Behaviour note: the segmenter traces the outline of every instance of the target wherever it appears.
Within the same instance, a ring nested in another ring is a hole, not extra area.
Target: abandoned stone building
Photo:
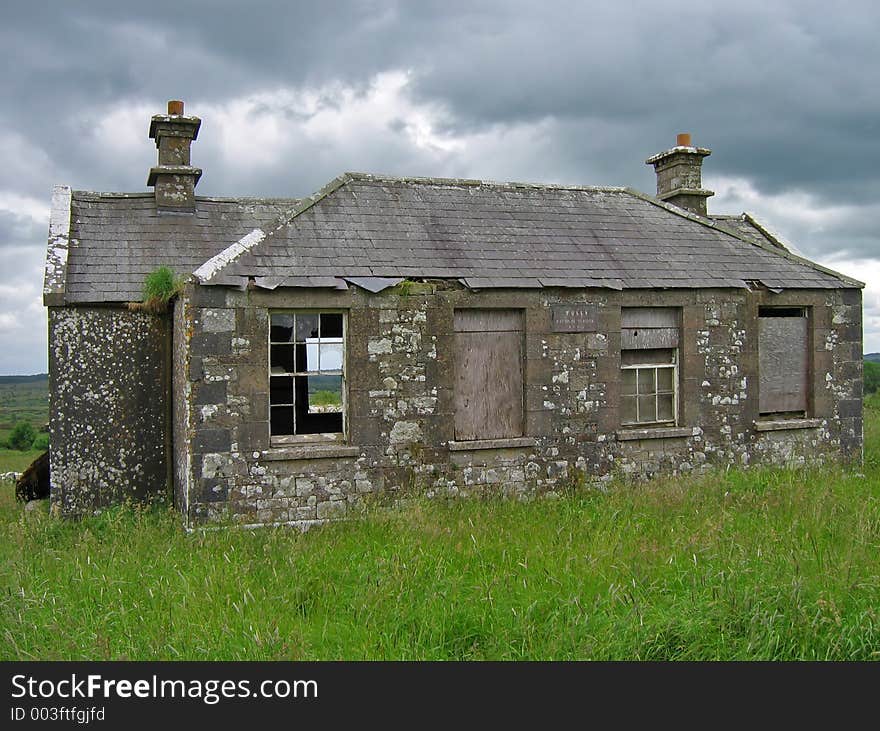
[[[344,174],[307,199],[210,198],[194,195],[201,172],[189,159],[201,123],[174,101],[149,124],[159,161],[149,172],[150,193],[96,193],[54,189],[44,293],[48,309],[51,392],[51,497],[56,511],[73,516],[118,501],[172,493],[187,526],[220,519],[242,524],[294,523],[301,526],[350,514],[370,496],[393,499],[409,489],[430,495],[503,495],[526,498],[558,490],[574,480],[596,485],[618,474],[640,479],[728,465],[861,459],[861,283],[798,257],[752,217],[708,214],[700,167],[710,150],[693,146],[688,135],[648,161],[657,171],[657,197],[625,188],[561,186]],[[167,314],[127,308],[141,297],[144,277],[164,265],[186,279]]]

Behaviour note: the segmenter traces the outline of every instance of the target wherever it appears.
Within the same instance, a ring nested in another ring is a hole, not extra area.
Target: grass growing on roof
[[[157,313],[162,313],[166,311],[170,300],[180,292],[184,283],[184,279],[176,276],[172,269],[166,266],[161,266],[146,276],[142,289],[143,301],[129,303],[129,309],[137,311],[147,311]]]
[[[155,299],[167,301],[178,293],[181,285],[181,281],[168,266],[161,266],[146,276],[143,287],[144,300],[146,301]]]

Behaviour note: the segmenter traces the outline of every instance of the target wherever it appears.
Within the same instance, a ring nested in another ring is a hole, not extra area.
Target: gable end
[[[56,185],[53,189],[44,277],[43,298],[44,305],[49,306],[63,305],[66,288],[68,258],[70,241],[72,195],[70,186]]]

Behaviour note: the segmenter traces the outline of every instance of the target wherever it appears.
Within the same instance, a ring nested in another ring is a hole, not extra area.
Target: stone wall
[[[164,493],[168,484],[166,454],[168,429],[168,321],[164,317],[112,307],[49,307],[49,329],[51,498],[53,509],[70,517],[128,499],[139,500]]]
[[[621,474],[639,478],[707,469],[710,465],[799,462],[832,458],[861,458],[861,294],[859,290],[787,291],[780,294],[742,290],[633,291],[545,290],[471,292],[450,283],[408,284],[374,295],[354,287],[345,292],[321,290],[233,290],[221,287],[197,287],[192,291],[187,400],[191,461],[177,477],[178,490],[187,493],[187,523],[224,519],[241,524],[314,522],[346,516],[372,495],[389,501],[412,488],[431,495],[475,495],[497,493],[525,497],[557,490],[576,480],[597,483]],[[268,314],[271,309],[345,309],[346,313],[347,438],[345,444],[272,446],[268,426]],[[453,314],[456,307],[522,308],[525,313],[525,437],[492,444],[454,442],[454,349]],[[621,306],[665,306],[681,308],[679,419],[674,429],[622,429],[619,422]],[[757,318],[760,305],[811,307],[812,397],[807,420],[757,428]],[[593,332],[553,332],[551,305],[560,303],[593,305],[597,314]]]

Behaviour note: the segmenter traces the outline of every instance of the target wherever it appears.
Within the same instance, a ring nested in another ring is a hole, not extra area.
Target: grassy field
[[[498,501],[448,503],[421,501],[394,513],[373,512],[364,520],[300,533],[291,529],[234,530],[184,534],[171,510],[118,508],[76,524],[52,520],[44,510],[24,511],[4,488],[0,505],[0,621],[1,659],[807,659],[880,660],[880,400],[874,395],[868,405],[866,462],[863,470],[750,470],[579,493],[529,504]]]
[[[46,374],[35,376],[0,376],[0,442],[6,442],[14,425],[21,421],[28,422],[38,431],[48,423],[48,378]],[[32,450],[22,451],[0,448],[0,472],[15,471],[21,473],[43,450]]]
[[[5,439],[16,422],[23,421],[28,422],[38,429],[48,423],[48,377],[43,374],[38,376],[0,376],[0,438]]]

